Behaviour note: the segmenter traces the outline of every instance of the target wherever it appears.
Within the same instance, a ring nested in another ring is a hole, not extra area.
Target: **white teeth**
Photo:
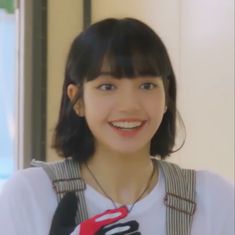
[[[142,125],[142,122],[137,121],[135,122],[112,122],[111,124],[114,126],[119,128],[130,129],[138,127]]]

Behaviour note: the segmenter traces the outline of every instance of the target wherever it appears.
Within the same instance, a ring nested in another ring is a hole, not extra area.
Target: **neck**
[[[118,153],[106,154],[103,151],[102,155],[97,151],[95,155],[92,158],[87,164],[89,168],[94,175],[97,179],[102,187],[108,195],[114,201],[123,204],[130,204],[134,202],[140,195],[145,189],[147,184],[149,183],[149,186],[143,197],[147,195],[157,182],[157,173],[151,178],[153,170],[153,165],[152,161],[147,153],[125,154]],[[90,173],[85,166],[82,166],[82,174],[86,182],[96,189],[98,191],[103,194],[104,194],[97,183],[94,178]]]

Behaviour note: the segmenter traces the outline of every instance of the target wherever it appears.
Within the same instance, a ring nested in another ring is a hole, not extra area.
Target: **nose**
[[[138,91],[133,88],[134,87],[128,86],[127,88],[126,86],[124,90],[123,88],[119,95],[117,103],[117,107],[120,112],[131,113],[133,113],[139,111],[141,107],[141,104],[140,99],[138,95]]]

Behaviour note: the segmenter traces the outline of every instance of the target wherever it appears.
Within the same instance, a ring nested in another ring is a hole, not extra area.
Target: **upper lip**
[[[122,118],[120,119],[116,119],[108,122],[111,122],[109,123],[116,122],[143,122],[146,120],[135,118]]]

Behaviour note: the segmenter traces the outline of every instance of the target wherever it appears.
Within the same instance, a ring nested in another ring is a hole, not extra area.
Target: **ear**
[[[166,113],[168,108],[166,105],[164,108],[164,113]]]
[[[71,102],[73,102],[73,100],[74,100],[76,96],[79,91],[79,87],[77,85],[73,84],[69,84],[67,87],[67,94]],[[85,116],[84,115],[84,106],[82,100],[83,99],[80,99],[75,103],[73,108],[77,115],[81,117]]]

